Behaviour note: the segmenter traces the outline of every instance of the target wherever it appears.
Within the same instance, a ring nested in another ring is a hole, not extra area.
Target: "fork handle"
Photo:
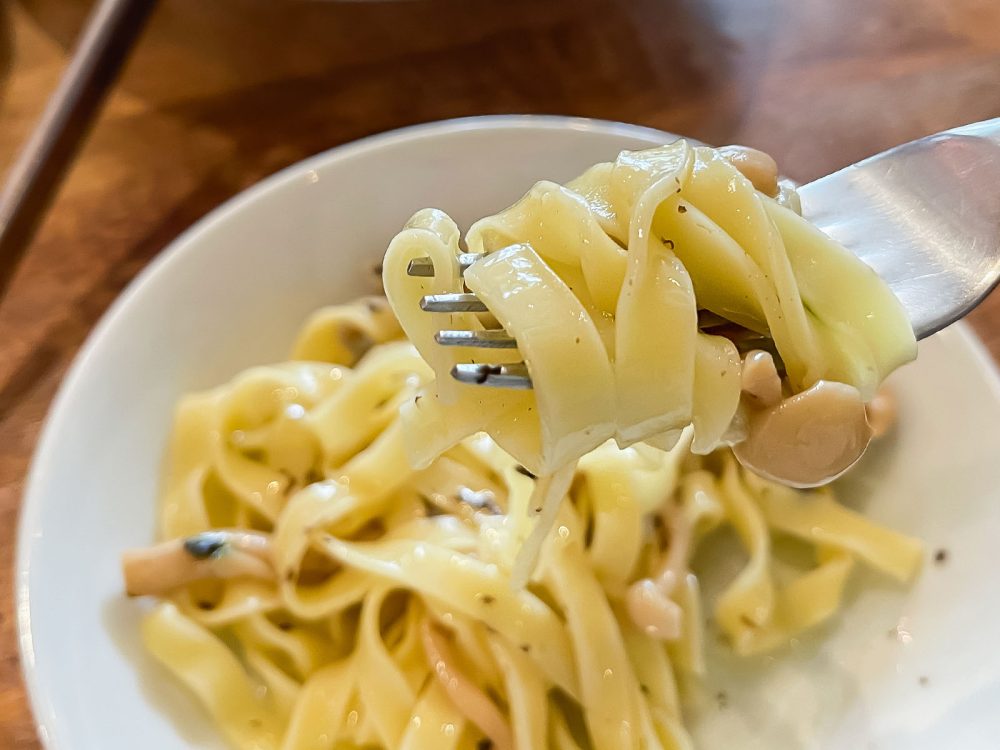
[[[6,183],[0,195],[0,300],[3,295],[54,194],[93,121],[109,88],[113,83],[155,4],[155,0],[100,0],[88,20],[72,58],[32,135],[10,170]]]

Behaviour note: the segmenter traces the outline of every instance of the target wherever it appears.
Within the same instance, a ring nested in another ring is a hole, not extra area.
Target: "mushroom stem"
[[[493,750],[514,750],[514,742],[511,728],[493,701],[459,668],[456,656],[453,652],[447,639],[431,622],[426,620],[421,623],[421,635],[427,660],[433,674],[440,683],[456,708],[483,732],[492,743]]]
[[[161,596],[191,582],[208,579],[254,578],[274,581],[275,574],[270,557],[270,535],[242,530],[212,530],[186,538],[167,541],[148,548],[126,551],[122,556],[122,568],[128,596],[154,595]]]

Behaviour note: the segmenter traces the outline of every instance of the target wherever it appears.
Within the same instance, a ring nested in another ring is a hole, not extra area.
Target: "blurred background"
[[[95,321],[132,277],[181,230],[249,184],[312,153],[379,131],[437,119],[492,113],[556,113],[629,121],[684,134],[718,145],[737,141],[771,152],[787,175],[806,181],[898,143],[953,126],[1000,115],[1000,3],[995,0],[401,0],[397,2],[338,2],[282,0],[162,0],[0,306],[0,728],[0,748],[38,748],[22,687],[15,649],[10,556],[23,476],[43,417],[63,373]],[[60,76],[92,3],[86,0],[1,0],[0,5],[0,175],[27,138]],[[972,322],[996,355],[1000,353],[1000,305],[995,298],[976,313]]]

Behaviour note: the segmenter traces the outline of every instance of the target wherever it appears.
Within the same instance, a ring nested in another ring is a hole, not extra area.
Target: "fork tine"
[[[468,384],[518,389],[532,389],[532,382],[525,363],[518,363],[499,365],[465,363],[455,365],[452,370],[452,377],[460,382]]]
[[[512,349],[517,347],[517,341],[502,330],[493,330],[472,331],[464,330],[448,330],[438,331],[434,337],[437,344],[445,346],[457,346],[504,349]]]
[[[466,363],[456,364],[451,371],[452,377],[462,383],[516,389],[532,389],[532,382],[525,363],[521,362],[501,365]],[[517,347],[516,340],[503,330],[489,330],[480,331],[444,330],[436,332],[434,337],[437,344],[445,346],[459,346],[504,349],[513,349]],[[426,312],[448,313],[465,312],[489,312],[487,306],[472,293],[453,293],[449,294],[428,295],[421,298],[419,307]],[[410,259],[406,272],[410,277],[434,277],[434,265],[429,257]],[[460,274],[464,273],[482,255],[465,253],[458,256]]]
[[[429,257],[414,258],[408,263],[407,272],[408,276],[423,277],[434,277],[434,271],[433,263]],[[464,274],[468,267],[472,265],[477,259],[481,257],[480,254],[469,253],[465,253],[458,256],[460,274]]]
[[[449,294],[427,295],[420,299],[420,309],[427,312],[442,312],[446,313],[461,312],[488,312],[487,306],[473,294],[465,293],[453,293]]]

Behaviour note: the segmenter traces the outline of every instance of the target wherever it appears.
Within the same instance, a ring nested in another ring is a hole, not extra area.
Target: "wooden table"
[[[423,121],[496,112],[562,113],[628,121],[692,135],[711,143],[741,142],[769,151],[792,177],[808,180],[889,146],[955,125],[1000,115],[1000,4],[994,0],[419,0],[377,3],[294,2],[290,0],[164,0],[0,308],[0,687],[0,748],[38,747],[19,672],[12,601],[14,531],[23,478],[45,412],[67,366],[99,316],[134,275],[183,229],[230,196],[289,163],[359,136]],[[28,133],[56,81],[89,4],[75,0],[9,0],[0,6],[0,165],[6,165]],[[976,311],[972,324],[1000,357],[1000,296]]]

